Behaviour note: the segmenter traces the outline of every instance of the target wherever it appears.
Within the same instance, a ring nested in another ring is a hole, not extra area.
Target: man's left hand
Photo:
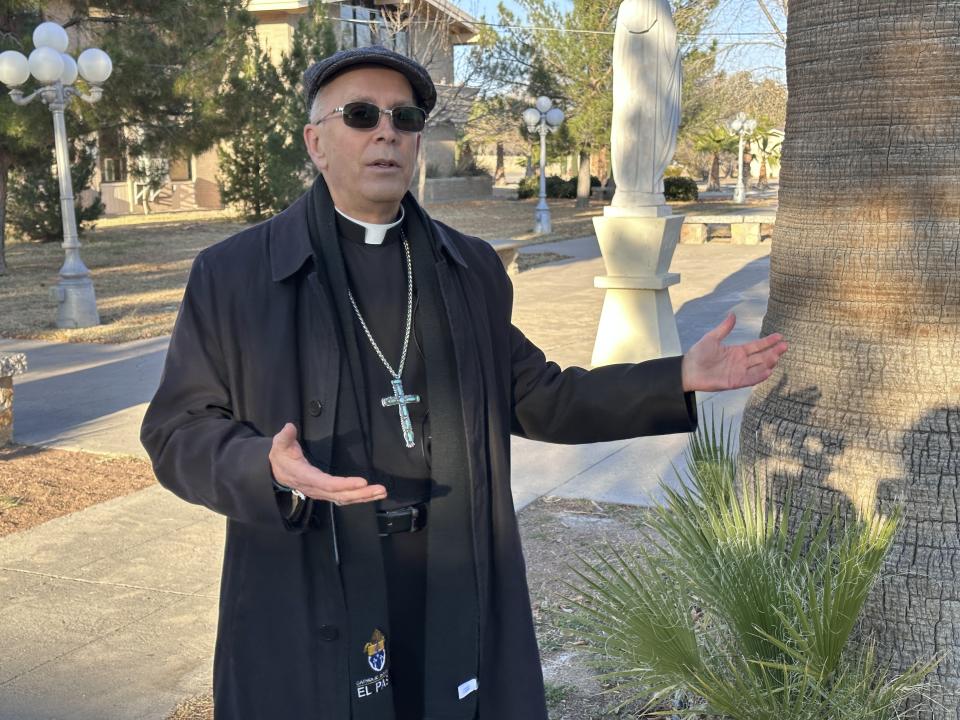
[[[727,346],[722,344],[722,340],[732,331],[736,322],[736,316],[731,312],[722,323],[702,337],[682,358],[682,382],[684,391],[720,391],[756,385],[770,376],[780,357],[789,348],[781,335],[777,333],[741,345]]]

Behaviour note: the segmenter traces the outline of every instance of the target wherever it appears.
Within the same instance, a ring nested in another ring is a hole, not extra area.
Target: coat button
[[[320,415],[323,407],[322,403],[318,400],[311,400],[308,405],[308,411],[311,416],[316,417]]]
[[[328,641],[333,641],[337,639],[339,635],[337,627],[329,625],[323,625],[318,628],[318,635],[321,640]]]

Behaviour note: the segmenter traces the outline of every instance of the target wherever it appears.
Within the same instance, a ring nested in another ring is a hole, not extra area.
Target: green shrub
[[[527,199],[533,197],[537,197],[539,190],[538,179],[534,176],[522,178],[518,184],[518,199]]]
[[[480,177],[485,176],[493,178],[490,172],[481,166],[477,165],[475,161],[467,164],[457,167],[455,171],[455,177]]]
[[[427,162],[425,168],[426,177],[432,179],[446,177],[450,177],[450,170],[443,167],[438,164]]]
[[[900,516],[863,518],[844,524],[834,521],[815,531],[808,512],[788,531],[786,522],[755,487],[736,490],[736,462],[721,420],[720,431],[707,426],[692,436],[679,489],[660,484],[666,500],[643,517],[644,542],[626,552],[610,548],[582,561],[568,601],[578,607],[575,628],[627,694],[628,702],[649,698],[645,711],[666,703],[675,707],[666,714],[719,716],[733,720],[885,720],[902,717],[902,702],[921,693],[923,680],[938,661],[919,663],[898,678],[879,665],[872,645],[849,642],[868,594],[883,568]]]
[[[674,177],[664,177],[664,192],[666,200],[691,200],[695,201],[699,199],[697,184],[692,178],[675,176]]]
[[[559,176],[553,175],[546,177],[545,186],[545,193],[548,198],[562,199],[564,198],[576,198],[577,178],[565,180]],[[518,185],[518,197],[522,199],[539,197],[539,177],[523,178]]]
[[[548,176],[546,182],[546,188],[547,196],[551,198],[562,199],[576,198],[576,187],[577,183],[576,178],[565,180],[558,176]]]
[[[59,241],[63,239],[59,183],[52,160],[52,152],[39,154],[35,162],[14,169],[11,175],[9,194],[8,222],[20,236],[42,242]],[[70,145],[71,169],[77,231],[80,235],[88,225],[104,214],[104,206],[98,194],[89,206],[81,206],[79,199],[82,191],[90,187],[96,164],[95,143],[75,139]]]

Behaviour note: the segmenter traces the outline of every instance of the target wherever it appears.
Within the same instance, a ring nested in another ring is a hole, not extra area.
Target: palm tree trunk
[[[587,207],[589,204],[591,190],[590,161],[590,154],[589,150],[581,149],[579,153],[579,165],[578,172],[577,195],[575,207],[580,208]]]
[[[716,151],[713,155],[706,191],[720,191],[720,160],[719,153]]]
[[[777,222],[772,244],[769,305],[761,333],[782,332],[791,345],[773,377],[753,392],[742,420],[740,444],[744,477],[756,477],[779,504],[787,501],[786,487],[792,487],[790,515],[806,507],[823,517],[838,503],[844,512],[888,511],[895,503],[905,502],[905,517],[884,576],[868,602],[863,630],[878,641],[881,661],[900,671],[916,660],[946,652],[931,695],[943,708],[922,717],[960,719],[960,334],[960,164],[956,161],[960,140],[960,4],[922,0],[841,2],[793,0],[790,5],[786,63],[789,92]]]
[[[505,155],[504,144],[501,140],[496,143],[496,164],[494,178],[494,184],[499,185],[503,184],[505,180]]]

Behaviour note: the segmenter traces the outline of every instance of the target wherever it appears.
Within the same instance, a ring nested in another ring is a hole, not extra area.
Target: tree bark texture
[[[579,160],[577,190],[577,195],[575,205],[578,208],[588,207],[589,203],[591,190],[591,176],[590,172],[591,162],[591,156],[589,151],[581,149],[579,152]]]
[[[8,192],[9,172],[11,164],[10,159],[6,156],[0,153],[0,275],[5,275],[8,270],[5,255],[6,230],[5,226],[6,216],[6,208],[8,196]]]
[[[901,502],[906,514],[883,576],[869,600],[862,629],[878,641],[882,661],[901,671],[915,661],[946,652],[930,695],[941,708],[920,713],[921,717],[960,719],[960,286],[960,3],[932,0],[792,0],[790,8],[786,62],[789,94],[776,227],[771,250],[770,298],[761,333],[782,332],[791,346],[773,377],[753,391],[742,421],[740,443],[744,480],[756,478],[781,505],[792,487],[790,516],[808,506],[822,519],[838,503],[844,512],[886,511]]]
[[[714,153],[712,159],[708,180],[707,191],[720,191],[720,162],[719,153]]]
[[[496,164],[494,178],[494,184],[497,185],[503,184],[505,180],[505,153],[504,144],[501,140],[496,143]]]

